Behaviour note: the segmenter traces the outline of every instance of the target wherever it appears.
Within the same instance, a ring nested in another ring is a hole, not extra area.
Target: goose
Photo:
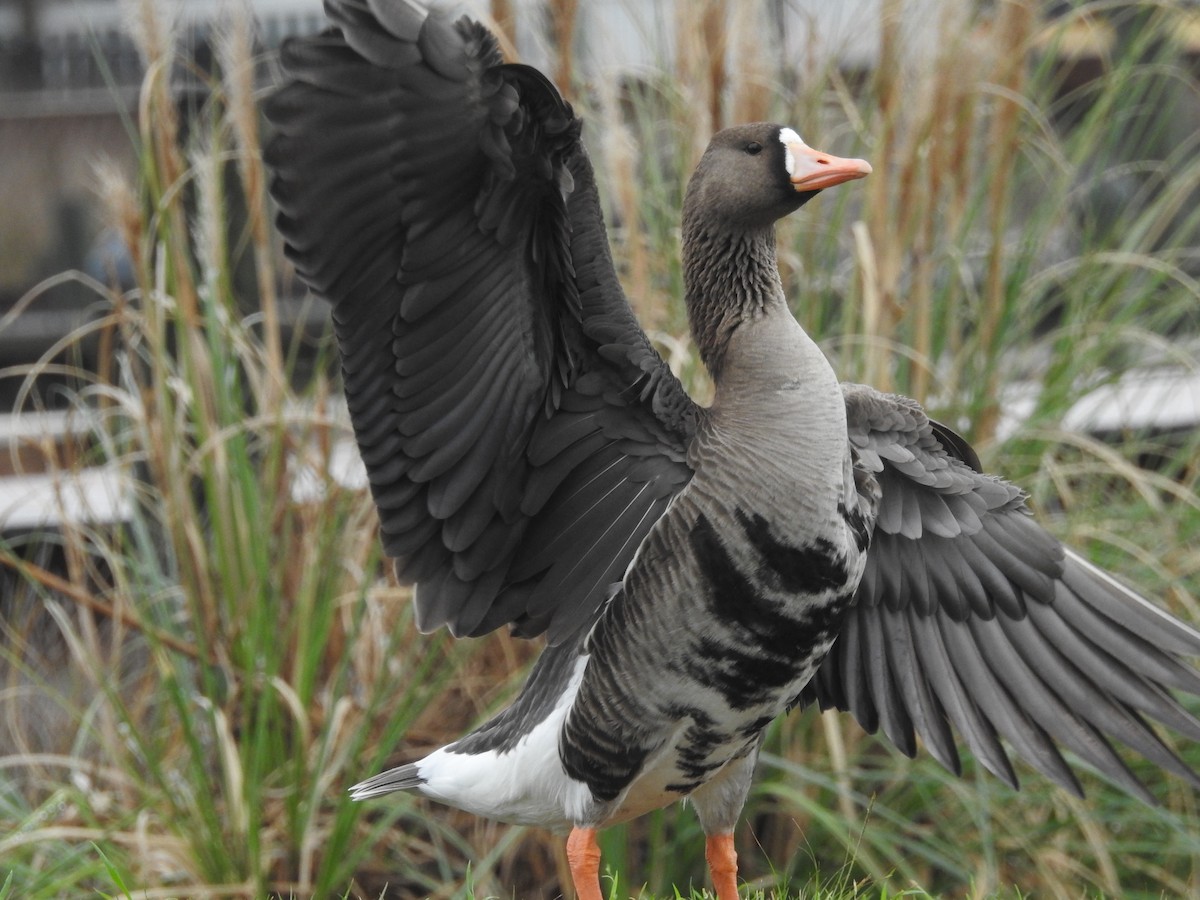
[[[959,742],[997,777],[1017,787],[1013,754],[1074,794],[1083,793],[1062,748],[1149,803],[1154,799],[1112,746],[1113,738],[1197,787],[1200,777],[1157,736],[1148,718],[1197,740],[1200,726],[1171,692],[1200,693],[1200,677],[1184,658],[1200,655],[1200,634],[1064,547],[1032,519],[1021,489],[983,471],[972,447],[909,399],[838,381],[827,359],[790,312],[776,263],[775,226],[820,191],[869,175],[868,163],[813,151],[792,127],[757,122],[714,135],[687,186],[681,233],[685,296],[692,336],[715,387],[710,406],[692,400],[641,329],[617,279],[579,118],[548,79],[533,67],[503,63],[495,37],[480,23],[406,0],[326,0],[330,29],[282,48],[283,83],[265,103],[274,134],[265,151],[286,252],[310,289],[331,302],[351,420],[396,576],[412,586],[417,627],[475,637],[502,627],[547,643],[514,702],[457,741],[353,786],[355,800],[407,789],[482,816],[563,831],[576,895],[599,899],[597,830],[686,798],[706,833],[706,858],[719,900],[738,897],[734,834],[767,723],[794,707],[844,710],[911,756],[918,737],[940,763],[959,774]]]

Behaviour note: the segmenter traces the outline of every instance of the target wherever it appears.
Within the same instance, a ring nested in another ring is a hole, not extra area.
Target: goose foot
[[[600,852],[596,839],[596,830],[592,828],[581,828],[577,827],[572,829],[567,840],[567,856],[577,900],[603,900],[599,885],[599,872]]]
[[[732,832],[709,836],[706,840],[706,857],[714,887],[718,900],[738,900],[737,879],[737,859]]]

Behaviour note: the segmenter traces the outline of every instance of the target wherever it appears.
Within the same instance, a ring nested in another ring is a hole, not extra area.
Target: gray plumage
[[[1114,738],[1197,786],[1200,780],[1154,733],[1149,718],[1196,739],[1200,726],[1170,692],[1200,693],[1200,677],[1181,657],[1200,655],[1200,635],[1065,549],[1030,517],[1021,490],[981,471],[971,447],[909,400],[837,382],[824,357],[791,317],[775,265],[774,224],[822,188],[870,171],[847,160],[835,179],[795,171],[798,153],[830,165],[788,129],[758,123],[716,135],[689,186],[682,231],[686,297],[693,336],[717,387],[712,407],[696,406],[638,326],[616,278],[578,118],[541,73],[503,62],[483,26],[385,0],[329,0],[333,31],[284,46],[285,84],[265,106],[276,133],[268,149],[280,230],[301,277],[332,302],[349,408],[380,516],[384,545],[402,579],[414,584],[419,625],[474,636],[503,626],[550,641],[517,702],[456,743],[357,786],[357,798],[409,787],[482,814],[558,827],[602,825],[690,795],[709,834],[730,830],[744,799],[763,727],[791,704],[843,709],[911,755],[918,735],[942,763],[957,772],[960,739],[997,776],[1016,786],[1011,751],[1072,792],[1080,787],[1058,748],[1065,747],[1137,796],[1152,798],[1109,744]]]

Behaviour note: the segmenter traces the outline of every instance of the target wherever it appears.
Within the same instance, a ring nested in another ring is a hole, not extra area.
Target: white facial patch
[[[807,145],[793,129],[784,127],[779,131],[779,139],[784,146],[785,152],[785,165],[787,173],[791,176],[794,172],[795,162],[791,151],[789,145],[794,143],[807,147]]]

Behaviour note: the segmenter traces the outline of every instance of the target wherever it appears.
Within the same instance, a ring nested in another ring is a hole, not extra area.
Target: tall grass
[[[73,414],[89,423],[89,440],[69,455],[47,447],[45,465],[65,471],[100,464],[122,474],[136,500],[127,526],[70,524],[41,545],[0,545],[12,589],[4,601],[2,709],[11,743],[0,751],[0,870],[19,896],[553,896],[565,873],[558,841],[536,832],[490,824],[405,796],[363,806],[346,802],[347,784],[453,737],[504,700],[536,648],[499,636],[471,643],[414,635],[406,591],[387,581],[368,497],[335,476],[348,431],[326,342],[301,379],[302,338],[281,339],[279,297],[295,290],[268,231],[245,24],[231,21],[216,75],[184,126],[168,87],[173,41],[145,2],[138,18],[149,71],[134,132],[141,164],[137,185],[104,179],[108,205],[134,260],[138,284],[125,292],[91,285],[104,312],[87,327],[113,348],[111,366],[80,378]],[[1087,4],[1048,27],[1027,4],[999,3],[994,19],[947,16],[933,58],[913,60],[891,3],[883,3],[884,51],[877,71],[857,79],[832,67],[796,79],[782,58],[732,66],[704,40],[678,40],[677,73],[614,86],[571,81],[598,166],[616,250],[631,298],[689,384],[706,390],[685,331],[677,259],[682,182],[712,126],[750,117],[792,122],[817,146],[871,158],[876,173],[861,187],[828,192],[779,229],[784,276],[801,321],[821,339],[842,375],[913,393],[977,441],[989,466],[1027,484],[1049,527],[1194,620],[1200,620],[1200,436],[1126,433],[1104,442],[1066,431],[1059,423],[1080,396],[1138,364],[1198,370],[1197,205],[1200,154],[1176,112],[1197,85],[1177,44],[1182,6]],[[806,712],[773,725],[739,841],[745,878],[768,895],[887,896],[915,885],[938,895],[1196,894],[1200,823],[1192,792],[1147,771],[1163,806],[1147,809],[1091,778],[1081,803],[1029,776],[1017,795],[965,762],[967,777],[955,780],[926,758],[909,761],[845,721]],[[614,896],[673,894],[704,883],[701,833],[689,809],[666,809],[602,836]],[[1121,26],[1097,80],[1065,84],[1063,62],[1100,18]],[[756,4],[736,3],[729,14],[728,47],[749,46],[765,26]],[[1038,388],[1030,416],[1015,427],[1004,423],[1005,389],[1019,379]],[[579,10],[563,2],[553,18],[565,42]],[[709,4],[700,22],[720,31],[722,4]],[[1200,747],[1179,748],[1197,766]]]
[[[106,180],[109,205],[134,261],[138,285],[127,293],[99,293],[108,312],[89,327],[111,335],[115,365],[78,390],[75,406],[93,423],[89,449],[72,466],[98,465],[120,474],[136,498],[131,522],[118,527],[70,525],[50,540],[68,565],[65,580],[26,547],[0,547],[0,559],[19,576],[18,592],[5,599],[7,675],[13,692],[43,692],[40,703],[25,704],[8,724],[12,736],[26,735],[53,703],[65,708],[69,725],[16,747],[5,757],[0,855],[24,898],[122,890],[115,880],[165,896],[327,896],[358,886],[377,895],[372,860],[387,845],[401,862],[385,879],[436,893],[448,873],[422,867],[425,860],[469,858],[458,835],[434,833],[438,853],[409,849],[395,823],[414,815],[411,803],[367,815],[346,800],[344,786],[381,764],[403,736],[418,736],[431,705],[470,690],[468,652],[439,638],[418,641],[409,623],[408,594],[382,581],[370,499],[330,477],[331,459],[348,426],[322,364],[315,379],[296,388],[288,370],[300,347],[282,347],[275,296],[277,258],[268,227],[245,23],[232,23],[221,45],[222,79],[212,78],[185,131],[168,80],[174,66],[172,38],[144,2],[138,23],[149,71],[136,124],[141,168],[137,186]],[[256,271],[254,298],[236,295],[234,271],[248,254]],[[470,704],[458,702],[462,726],[474,713]],[[56,665],[76,674],[64,685]]]

